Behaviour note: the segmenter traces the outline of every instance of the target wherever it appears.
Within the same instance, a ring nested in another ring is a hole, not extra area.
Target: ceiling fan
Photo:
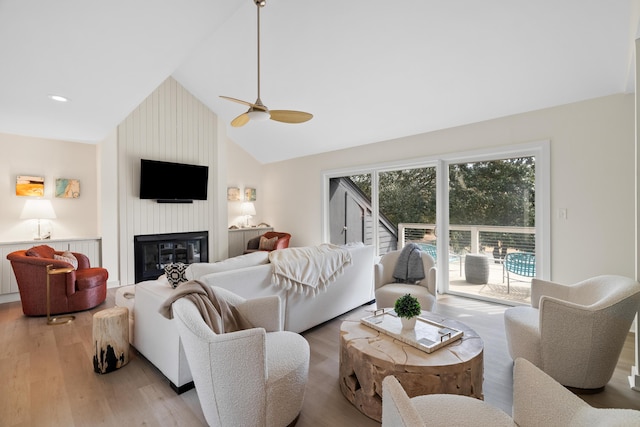
[[[310,120],[314,115],[305,112],[290,110],[269,110],[262,102],[260,98],[260,9],[266,5],[266,0],[253,0],[257,7],[257,91],[258,95],[255,103],[252,103],[234,98],[225,96],[221,96],[221,98],[249,106],[248,111],[233,119],[231,123],[232,127],[240,127],[246,125],[250,120],[261,121],[269,119],[286,123],[301,123]]]

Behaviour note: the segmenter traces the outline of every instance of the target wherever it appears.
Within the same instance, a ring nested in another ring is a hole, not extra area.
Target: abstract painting
[[[60,198],[78,198],[80,194],[80,182],[78,179],[74,179],[58,178],[56,180],[55,193],[55,197]]]
[[[245,188],[245,201],[256,201],[256,189],[254,188]]]
[[[44,177],[27,176],[23,175],[18,175],[16,182],[16,196],[29,196],[40,197],[44,196]]]
[[[230,201],[239,201],[240,199],[240,189],[236,187],[228,187],[227,192],[227,200]]]

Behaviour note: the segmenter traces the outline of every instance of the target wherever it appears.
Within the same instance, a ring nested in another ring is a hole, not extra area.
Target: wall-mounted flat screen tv
[[[161,203],[180,203],[189,202],[195,200],[207,200],[208,174],[208,167],[206,166],[141,159],[140,188],[140,199],[154,199]]]

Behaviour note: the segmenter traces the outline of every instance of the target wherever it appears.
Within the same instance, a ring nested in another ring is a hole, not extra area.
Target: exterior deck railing
[[[471,225],[450,225],[449,230],[450,244],[448,249],[449,255],[449,280],[447,289],[456,293],[479,298],[518,304],[530,304],[530,282],[535,270],[525,272],[508,269],[507,254],[510,257],[527,256],[535,260],[535,227],[525,227]],[[414,242],[434,252],[437,244],[437,237],[434,232],[436,224],[402,223],[398,225],[398,248],[402,248],[407,242]],[[488,268],[489,272],[486,284],[467,283],[466,270],[463,266],[469,254],[485,254],[489,259]],[[518,274],[510,279],[509,271]],[[518,282],[515,286],[511,283],[512,279]]]
[[[502,259],[507,250],[512,251],[528,252],[535,253],[535,227],[490,226],[486,225],[450,225],[450,251],[458,255],[492,252],[497,248]],[[436,224],[408,223],[399,223],[398,228],[398,248],[402,248],[407,242],[437,243],[437,237],[434,232]]]

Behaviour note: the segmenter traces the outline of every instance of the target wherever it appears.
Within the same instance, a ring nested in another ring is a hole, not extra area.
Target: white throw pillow
[[[255,266],[268,263],[269,259],[268,252],[259,251],[235,257],[213,263],[198,263],[190,264],[185,273],[186,280],[198,280],[203,276],[212,273],[220,272]]]

